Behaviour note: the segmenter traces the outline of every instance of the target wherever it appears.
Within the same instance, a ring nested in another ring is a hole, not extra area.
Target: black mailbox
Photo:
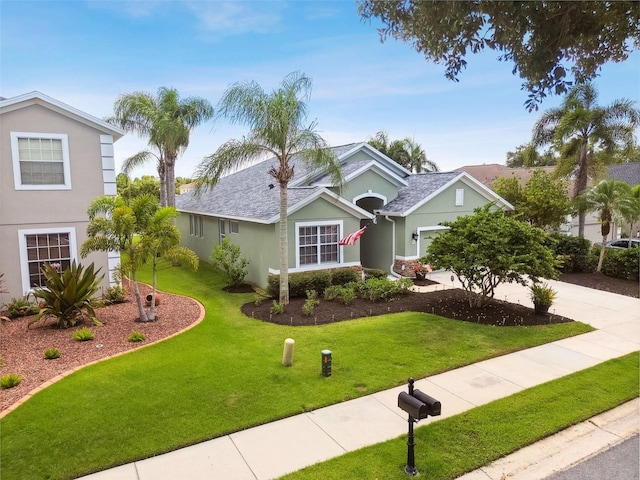
[[[405,392],[400,392],[398,399],[398,407],[406,412],[415,419],[426,419],[429,413],[427,405],[420,400],[413,396]]]
[[[441,403],[435,399],[417,389],[414,389],[414,378],[409,379],[408,393],[404,392],[400,392],[398,398],[398,407],[407,412],[409,416],[408,420],[407,459],[407,464],[405,468],[405,473],[412,476],[418,475],[418,471],[415,466],[413,423],[431,416],[437,416],[441,415]]]
[[[441,403],[437,400],[424,393],[417,389],[414,389],[413,393],[413,397],[414,397],[426,405],[427,415],[432,416],[437,416],[441,415]],[[423,416],[419,418],[424,418]]]

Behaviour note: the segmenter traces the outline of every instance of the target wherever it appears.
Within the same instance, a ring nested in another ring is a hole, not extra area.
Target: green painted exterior
[[[477,208],[485,205],[494,198],[492,193],[462,173],[459,179],[441,191],[427,202],[404,216],[386,216],[378,213],[375,223],[350,208],[349,203],[354,203],[361,209],[373,214],[398,197],[398,183],[407,175],[406,171],[365,148],[347,158],[346,162],[363,160],[375,162],[376,166],[358,174],[340,190],[330,188],[341,200],[322,194],[288,216],[288,273],[348,266],[359,266],[412,275],[413,271],[407,271],[426,250],[433,237],[443,230],[441,223],[454,220],[460,216],[470,214]],[[229,219],[222,219],[211,216],[202,216],[204,227],[202,234],[193,235],[183,233],[183,244],[195,251],[202,260],[208,261],[215,245],[221,242],[220,226],[221,220],[225,221],[226,237],[239,246],[243,257],[249,260],[247,281],[263,288],[267,286],[269,273],[279,273],[279,222],[265,224],[247,221],[239,221],[239,233],[230,233]],[[299,266],[297,241],[300,227],[323,225],[339,225],[339,239],[367,225],[367,229],[355,245],[339,247],[339,262]],[[181,213],[176,223],[182,232],[190,232],[189,213]],[[456,192],[460,188],[464,193],[463,205],[456,205]],[[413,232],[418,232],[418,239],[413,238]]]
[[[355,198],[365,195],[370,191],[375,194],[381,195],[385,197],[387,203],[393,200],[397,197],[397,187],[395,185],[375,171],[368,171],[361,174],[349,182],[341,191],[341,196],[351,201]]]
[[[428,202],[417,209],[407,217],[397,219],[396,242],[396,255],[400,258],[414,258],[423,256],[431,237],[437,234],[437,227],[443,222],[456,220],[460,216],[472,214],[474,210],[487,204],[487,198],[463,181],[457,181]],[[461,207],[455,205],[456,189],[464,189],[464,203]],[[412,234],[415,230],[421,233],[418,242],[413,243]]]

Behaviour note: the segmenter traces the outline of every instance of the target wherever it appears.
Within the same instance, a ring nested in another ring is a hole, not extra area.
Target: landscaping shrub
[[[351,304],[357,297],[355,289],[355,285],[359,285],[359,282],[352,282],[347,285],[333,285],[328,288],[325,291],[324,299],[329,301],[340,300],[343,304],[347,306]]]
[[[609,247],[605,255],[601,272],[608,276],[624,279],[638,281],[639,275],[639,264],[640,248],[614,249]]]
[[[53,347],[51,348],[47,348],[44,352],[44,358],[49,360],[54,359],[56,359],[60,357],[60,353],[58,349]]]
[[[289,275],[289,294],[291,298],[298,297],[304,297],[309,289],[323,294],[327,287],[331,286],[331,274],[325,270],[319,271],[294,273]],[[279,275],[271,275],[268,280],[267,292],[269,296],[276,298],[279,296]]]
[[[302,308],[302,313],[306,316],[310,316],[314,310],[320,303],[317,292],[315,290],[307,291],[307,298]]]
[[[52,316],[56,318],[55,325],[64,328],[75,325],[85,310],[88,316],[97,326],[102,324],[96,317],[92,302],[94,296],[98,290],[101,281],[104,275],[98,277],[99,269],[95,272],[93,263],[85,268],[74,260],[70,266],[62,273],[56,268],[49,264],[44,264],[41,269],[45,277],[46,288],[36,288],[35,296],[42,299],[45,305],[31,323],[39,321],[44,317]]]
[[[388,278],[388,272],[384,271],[386,270],[365,268],[366,269],[363,269],[365,281],[372,278]]]
[[[233,286],[239,286],[243,284],[244,279],[248,272],[247,266],[250,262],[245,258],[240,255],[240,247],[230,242],[229,238],[224,238],[221,244],[215,247],[210,259],[214,265],[222,270],[225,274],[228,285]]]
[[[26,296],[19,298],[12,298],[10,302],[4,306],[7,311],[10,318],[14,318],[33,315],[39,313],[39,306],[30,300],[28,296]]]
[[[280,314],[284,313],[285,305],[274,300],[271,308],[270,311],[273,314]]]
[[[113,304],[122,303],[125,301],[127,293],[124,287],[120,285],[110,286],[104,293],[103,296],[103,300],[108,304]]]
[[[352,268],[343,268],[334,270],[331,275],[331,285],[345,285],[350,283],[360,281],[360,276],[356,270]]]
[[[590,258],[592,254],[591,242],[584,238],[555,233],[550,235],[544,244],[551,249],[562,262],[560,269],[563,273],[584,272],[595,271],[595,265],[591,271],[591,263]]]
[[[139,342],[144,341],[145,337],[143,336],[145,335],[140,332],[134,331],[129,335],[128,340],[130,342]]]
[[[413,284],[412,279],[404,278],[396,280],[391,280],[385,277],[386,278],[371,278],[359,287],[360,294],[370,301],[375,301],[384,300],[389,301],[397,298],[408,291]]]
[[[23,378],[19,375],[10,373],[0,377],[0,389],[5,389],[12,388],[20,384]]]
[[[94,333],[88,328],[87,327],[83,327],[83,328],[77,330],[73,332],[72,337],[74,340],[79,341],[84,341],[93,340],[95,337]]]

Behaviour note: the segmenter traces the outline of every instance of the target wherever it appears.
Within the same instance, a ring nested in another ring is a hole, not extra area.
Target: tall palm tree
[[[279,185],[280,289],[279,300],[282,305],[289,303],[288,273],[288,222],[287,213],[288,185],[294,175],[294,166],[290,161],[296,156],[312,167],[328,172],[336,185],[342,185],[342,175],[339,163],[323,138],[315,131],[316,123],[304,125],[307,115],[307,101],[311,91],[311,79],[298,72],[293,72],[285,77],[279,89],[267,94],[255,81],[234,84],[226,90],[220,101],[218,114],[227,118],[234,123],[248,124],[250,130],[247,136],[239,140],[229,140],[217,149],[215,153],[204,158],[196,172],[196,182],[200,188],[213,185],[224,175],[248,164],[261,154],[273,155],[276,161],[269,173]]]
[[[119,96],[114,105],[114,116],[109,120],[129,132],[136,132],[139,136],[148,138],[148,144],[157,151],[148,150],[140,152],[125,160],[123,167],[125,173],[150,160],[155,159],[161,184],[161,206],[175,206],[175,163],[180,154],[187,148],[191,131],[197,126],[213,117],[213,108],[207,100],[197,97],[181,99],[176,89],[161,87],[155,97],[145,92],[136,92]]]
[[[616,100],[610,106],[602,107],[597,105],[597,91],[591,83],[576,85],[565,98],[561,107],[547,110],[534,125],[532,143],[536,146],[551,144],[561,152],[556,169],[557,175],[566,177],[575,174],[576,182],[573,198],[575,198],[587,188],[588,179],[602,172],[604,165],[611,162],[615,151],[625,149],[632,149],[635,142],[634,131],[640,123],[640,112],[635,107],[635,102],[626,99]],[[579,236],[584,236],[585,210],[579,208]]]
[[[596,185],[582,194],[577,200],[582,209],[587,212],[591,212],[595,211],[599,212],[599,220],[601,224],[602,246],[598,263],[597,272],[601,271],[606,248],[605,247],[606,241],[611,229],[611,223],[617,219],[628,218],[631,214],[635,213],[635,200],[632,195],[630,186],[626,182],[610,179],[601,181]]]
[[[430,172],[438,172],[439,169],[436,163],[428,159],[422,147],[412,139],[406,138],[404,141],[404,146],[409,158],[409,163],[408,167],[413,173]]]
[[[369,139],[367,143],[379,151],[399,164],[406,167],[411,161],[410,156],[405,147],[405,140],[398,140],[390,141],[387,132],[382,130],[377,132],[375,136]]]
[[[428,171],[435,172],[439,171],[437,164],[427,158],[426,154],[420,145],[416,143],[414,139],[407,138],[400,140],[390,141],[386,131],[380,130],[375,136],[370,138],[367,143],[402,166],[415,173],[419,173],[423,171]]]

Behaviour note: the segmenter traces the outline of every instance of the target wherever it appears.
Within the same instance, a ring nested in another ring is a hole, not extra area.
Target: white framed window
[[[456,189],[455,194],[455,206],[463,206],[464,204],[464,189]]]
[[[340,232],[342,227],[341,223],[328,221],[329,222],[308,222],[296,224],[296,247],[297,265],[304,266],[330,264],[336,264],[340,262],[340,249],[338,244]]]
[[[222,241],[226,236],[226,223],[224,219],[220,219],[219,222],[219,227],[220,243],[222,243]]]
[[[203,217],[200,215],[189,214],[189,232],[191,236],[197,236],[203,239],[204,235],[204,224]]]
[[[18,230],[23,292],[25,293],[34,287],[40,287],[44,285],[44,278],[42,274],[42,265],[46,263],[58,264],[61,270],[67,269],[76,258],[77,250],[75,228],[51,228],[47,229],[40,229]]]
[[[229,228],[230,233],[235,234],[239,234],[239,222],[235,221],[230,221]]]
[[[23,132],[10,132],[14,176],[14,182],[16,190],[66,190],[71,189],[70,162],[69,157],[68,136],[64,134],[32,133]]]

